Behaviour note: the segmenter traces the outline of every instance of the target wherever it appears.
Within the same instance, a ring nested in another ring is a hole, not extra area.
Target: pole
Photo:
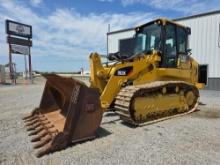
[[[16,72],[16,64],[14,63],[13,67],[14,65],[14,70],[13,68],[14,72],[13,71],[14,74],[14,84],[16,84],[17,75]]]
[[[27,66],[27,62],[26,55],[24,55],[24,59],[25,67],[25,81],[27,78],[27,74],[28,72],[27,69],[28,71]]]
[[[32,73],[32,69],[31,58],[31,51],[30,46],[28,46],[29,50],[29,56],[28,54],[29,64],[29,72],[30,82],[33,83]],[[28,39],[29,41],[31,40],[29,39]]]
[[[107,56],[109,52],[108,47],[108,34],[110,31],[110,24],[108,24],[108,28],[107,37]]]
[[[108,28],[107,39],[107,57],[109,53],[109,41],[108,34],[110,31],[110,24],[108,24]],[[108,57],[107,59],[107,67],[108,65]]]
[[[11,81],[11,83],[13,83],[13,79],[12,70],[12,58],[11,49],[11,45],[9,42],[9,77]],[[9,36],[10,38],[10,35]]]

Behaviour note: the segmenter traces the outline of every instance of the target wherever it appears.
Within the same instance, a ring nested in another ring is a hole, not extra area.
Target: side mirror
[[[192,49],[187,49],[186,51],[187,55],[192,55]]]
[[[119,52],[115,52],[117,53],[109,53],[107,57],[107,59],[111,61],[118,60]]]
[[[191,35],[191,29],[192,28],[188,27],[186,29],[188,35]]]

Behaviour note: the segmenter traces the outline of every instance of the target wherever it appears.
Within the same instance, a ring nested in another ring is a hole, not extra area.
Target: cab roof
[[[174,25],[180,26],[184,28],[188,28],[186,26],[179,24],[173,21],[169,20],[165,18],[159,18],[157,19],[156,19],[147,23],[143,24],[139,26],[135,27],[135,32],[138,28],[139,29],[153,23],[158,22],[159,23],[160,22],[164,25],[167,23],[176,24]]]

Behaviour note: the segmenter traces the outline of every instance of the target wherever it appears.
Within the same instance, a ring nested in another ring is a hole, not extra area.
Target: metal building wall
[[[134,36],[135,32],[134,30],[128,30],[128,31],[113,33],[108,35],[108,49],[109,53],[113,53],[118,52],[119,46],[119,40],[122,39],[130,38]]]
[[[220,11],[219,13],[198,17],[177,20],[177,22],[186,26],[191,27],[191,34],[190,38],[189,45],[192,50],[192,56],[201,64],[207,64],[208,66],[208,84],[207,89],[209,89],[220,90]]]
[[[203,15],[203,16],[183,18],[184,19],[177,19],[176,22],[191,27],[191,35],[189,41],[189,46],[192,50],[192,57],[193,57],[200,63],[198,64],[203,64],[208,65],[208,84],[206,88],[206,89],[219,90],[220,90],[220,11],[216,12],[218,13]],[[109,49],[109,53],[113,53],[118,51],[118,42],[120,39],[129,38],[133,36],[135,32],[133,28],[128,30],[124,30],[116,32],[112,32],[108,35]]]

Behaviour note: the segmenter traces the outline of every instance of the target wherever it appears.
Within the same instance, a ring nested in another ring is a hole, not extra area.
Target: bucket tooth
[[[25,121],[26,124],[24,125],[28,126],[33,124],[37,121],[45,121],[48,119],[44,116],[37,116],[31,120],[27,121]]]
[[[37,108],[33,109],[31,113],[28,115],[23,117],[22,119],[24,120],[28,120],[35,117],[36,116],[41,115],[40,112],[41,109]]]
[[[52,130],[52,131],[49,132],[54,132],[53,129],[54,130],[53,126],[54,127],[52,124],[48,123],[49,124],[41,125],[37,127],[33,130],[30,130],[30,133],[28,135],[30,136],[38,134],[40,132],[45,129],[48,130]]]
[[[34,112],[32,112],[30,116],[29,114],[29,117],[27,117],[23,118],[24,121],[28,121],[39,117],[44,116],[42,114]],[[36,110],[35,109],[35,111],[36,111]]]
[[[47,120],[43,120],[42,122],[41,120],[41,124],[46,125],[44,126],[51,124],[51,122]]]
[[[34,130],[41,125],[43,125],[39,122],[38,122],[33,125],[28,126],[26,130],[29,131]]]
[[[47,123],[43,125],[46,129],[49,129],[54,127],[54,125],[50,123]]]
[[[25,126],[28,128],[31,127],[38,127],[39,126],[41,122],[39,120],[37,121],[36,121],[33,123]]]
[[[50,121],[46,120],[44,121],[37,121],[31,125],[27,127],[27,131],[35,129],[41,125],[45,125],[45,126],[50,124]]]
[[[26,122],[25,126],[29,126],[34,124],[40,120],[37,118],[34,119],[34,120],[27,122]]]
[[[44,127],[42,126],[37,127],[35,130],[31,130],[28,135],[29,136],[35,135],[44,129]]]
[[[54,133],[58,133],[59,132],[56,128],[52,127],[47,129],[50,131],[48,132]]]
[[[32,114],[29,114],[29,115],[22,118],[24,120],[28,120],[33,118],[34,117],[36,116]]]
[[[38,119],[38,115],[35,115],[31,117],[23,120],[25,121],[23,122],[27,123],[32,121],[36,119],[37,117]]]
[[[28,120],[23,121],[27,124],[29,124],[30,122],[30,124],[35,121],[38,120],[38,117],[36,116]]]
[[[40,121],[44,121],[48,120],[45,116],[41,116],[40,118],[39,116]]]
[[[29,127],[25,130],[27,131],[31,131],[36,129],[33,127]]]
[[[42,126],[42,122],[39,121],[34,124],[33,125],[34,128],[36,128],[40,126],[41,124]]]
[[[49,133],[45,130],[43,130],[36,135],[32,137],[31,142],[34,142],[42,140],[40,139],[42,138]]]
[[[51,152],[52,144],[51,140],[50,142],[49,142],[42,147],[37,151],[35,155],[37,156],[35,157],[39,157],[38,158],[43,156],[43,155],[47,154]]]
[[[43,146],[50,141],[51,141],[52,137],[51,135],[47,135],[42,138],[41,139],[41,140],[37,142],[34,146],[35,150],[37,148],[39,148]]]

